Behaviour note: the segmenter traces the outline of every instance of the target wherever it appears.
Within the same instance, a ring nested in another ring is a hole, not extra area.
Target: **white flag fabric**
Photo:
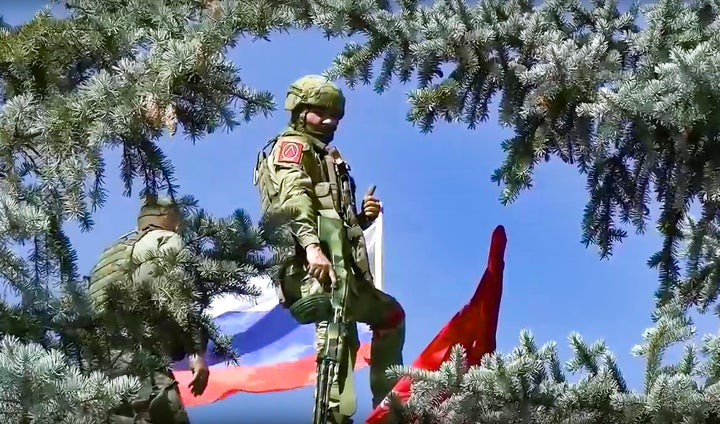
[[[383,215],[381,211],[379,215],[376,219],[364,232],[370,265],[370,269],[373,274],[375,286],[382,291],[383,289],[383,264],[382,260],[383,222]]]

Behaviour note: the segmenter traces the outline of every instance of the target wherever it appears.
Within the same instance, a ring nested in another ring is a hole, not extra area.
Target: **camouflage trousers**
[[[163,372],[157,372],[149,378],[143,381],[141,389],[136,399],[120,407],[111,417],[111,424],[190,424],[189,418],[182,402],[177,382],[169,369]]]
[[[364,323],[370,326],[372,331],[370,371],[370,387],[372,394],[373,409],[378,406],[393,388],[396,382],[386,376],[385,372],[390,366],[403,364],[402,352],[405,340],[405,316],[403,308],[395,298],[375,288],[372,284],[361,281],[353,284],[348,295],[346,310],[346,316],[349,321]],[[351,423],[350,417],[339,414],[336,409],[339,404],[340,386],[336,375],[331,392],[330,411],[334,423],[341,424]],[[359,344],[355,325],[349,335],[347,343],[352,349],[350,358],[344,358],[341,368],[341,374],[352,371]],[[303,297],[321,292],[325,289],[315,278],[305,275],[300,291]],[[326,338],[327,322],[316,323],[316,350],[319,354],[323,349]]]

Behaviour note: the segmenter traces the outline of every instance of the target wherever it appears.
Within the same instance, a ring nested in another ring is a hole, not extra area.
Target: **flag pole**
[[[375,248],[374,269],[375,284],[376,288],[382,291],[383,289],[383,253],[382,249],[383,243],[383,208],[381,203],[380,212],[376,221],[377,228],[376,229],[376,236],[377,240]]]

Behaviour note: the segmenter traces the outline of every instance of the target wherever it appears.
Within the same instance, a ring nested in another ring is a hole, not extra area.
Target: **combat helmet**
[[[300,106],[308,106],[326,109],[334,112],[340,120],[344,116],[345,108],[345,98],[343,92],[338,86],[319,75],[307,75],[292,83],[289,87],[285,101],[284,110],[293,111]]]

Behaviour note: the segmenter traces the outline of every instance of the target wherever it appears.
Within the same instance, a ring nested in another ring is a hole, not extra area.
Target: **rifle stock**
[[[330,397],[334,379],[339,376],[341,361],[347,349],[348,323],[346,319],[346,304],[349,288],[350,268],[351,264],[345,225],[342,220],[320,215],[318,219],[318,235],[322,249],[332,264],[338,282],[331,291],[331,300],[334,312],[332,321],[327,324],[326,338],[323,345],[323,349],[317,360],[317,374],[315,400],[313,415],[313,424],[326,424],[328,420]],[[339,411],[344,415],[352,415],[356,408],[354,400],[341,397]],[[347,371],[352,373],[352,367]]]

